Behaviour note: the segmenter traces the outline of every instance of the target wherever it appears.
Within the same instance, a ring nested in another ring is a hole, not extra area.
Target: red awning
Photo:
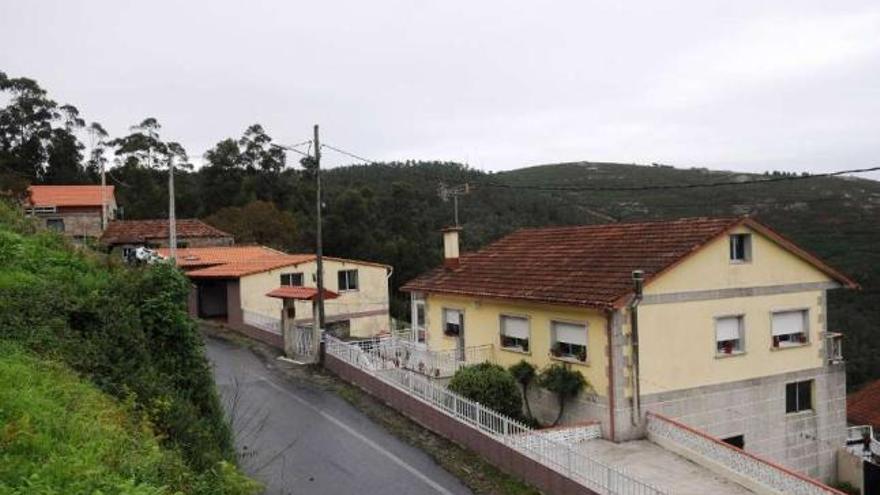
[[[283,299],[306,300],[316,300],[318,292],[317,288],[312,287],[292,286],[282,286],[267,293],[266,296]],[[338,293],[325,289],[324,288],[323,295],[324,300],[334,299],[338,297]]]

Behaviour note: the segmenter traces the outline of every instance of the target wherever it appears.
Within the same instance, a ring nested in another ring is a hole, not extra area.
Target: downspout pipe
[[[614,313],[611,311],[606,312],[606,328],[608,347],[608,376],[609,384],[608,389],[609,417],[610,441],[616,442],[616,434],[615,421],[616,411],[615,388],[615,378],[613,335],[613,317]]]
[[[640,404],[640,386],[639,363],[639,342],[638,309],[639,305],[643,298],[644,272],[641,270],[635,270],[631,273],[634,286],[634,296],[629,305],[631,336],[632,379],[633,393],[632,422],[633,426],[639,426],[641,417]]]

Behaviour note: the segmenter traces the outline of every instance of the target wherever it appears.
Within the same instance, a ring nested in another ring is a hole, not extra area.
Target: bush
[[[61,236],[48,232],[31,233],[26,223],[12,221],[17,217],[6,205],[0,204],[0,339],[14,340],[38,355],[66,363],[104,391],[122,400],[130,401],[134,410],[154,426],[166,445],[180,450],[189,465],[199,471],[215,469],[219,462],[235,460],[231,433],[225,420],[207,360],[204,355],[201,338],[187,312],[188,280],[171,265],[160,264],[135,269],[107,267],[97,256],[84,249],[72,249]]]
[[[482,363],[460,368],[453,376],[447,388],[452,391],[477,402],[499,413],[515,418],[522,418],[522,402],[517,384],[513,376],[500,366],[490,363]]]
[[[259,490],[257,484],[241,475],[230,464],[220,461],[211,469],[200,473],[193,471],[176,451],[161,448],[149,425],[131,414],[130,405],[121,405],[78,377],[67,367],[30,356],[17,345],[0,340],[0,432],[0,493],[65,494],[121,493],[136,495],[158,495],[176,493],[203,494],[251,494]]]
[[[508,368],[509,372],[520,385],[522,389],[523,400],[525,405],[527,418],[533,419],[528,398],[528,390],[529,386],[534,380],[536,376],[536,367],[523,359]]]
[[[542,370],[537,379],[539,386],[548,390],[556,394],[559,404],[559,412],[552,425],[557,425],[561,419],[564,412],[564,408],[567,401],[577,396],[580,391],[585,388],[589,388],[589,384],[580,372],[581,371],[572,370],[565,366],[560,364],[554,364]]]

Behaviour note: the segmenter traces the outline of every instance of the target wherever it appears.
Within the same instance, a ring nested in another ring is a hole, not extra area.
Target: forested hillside
[[[471,184],[471,192],[459,201],[465,249],[475,249],[521,226],[589,223],[692,216],[752,214],[855,278],[863,287],[862,291],[836,291],[831,295],[830,329],[843,331],[851,386],[880,376],[880,344],[875,331],[880,315],[880,182],[853,178],[804,178],[779,173],[751,174],[668,167],[586,162],[531,167],[500,173],[485,173],[457,163],[415,162],[354,165],[324,171],[324,250],[330,255],[376,260],[395,267],[393,287],[440,263],[441,251],[439,229],[453,222],[452,203],[440,200],[438,185]],[[270,134],[259,125],[250,125],[236,138],[236,129],[204,153],[204,166],[194,170],[183,147],[165,138],[156,119],[145,118],[126,135],[113,138],[101,133],[98,125],[88,125],[69,107],[53,103],[34,81],[9,78],[0,74],[0,88],[10,96],[10,104],[0,111],[0,187],[21,191],[25,183],[95,182],[101,162],[111,168],[110,183],[117,186],[117,197],[126,218],[153,218],[167,215],[167,169],[170,162],[177,164],[177,217],[200,217],[237,235],[240,242],[259,242],[291,251],[306,251],[314,249],[314,179],[311,161],[273,148]],[[737,182],[731,185],[685,189],[656,189],[660,186],[704,185],[717,182]],[[396,295],[391,311],[406,318],[405,298]],[[94,137],[94,146],[86,147],[76,136]],[[773,182],[745,183],[768,178]]]

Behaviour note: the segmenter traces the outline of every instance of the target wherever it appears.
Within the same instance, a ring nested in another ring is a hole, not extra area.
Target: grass
[[[103,393],[62,364],[38,359],[14,343],[0,340],[0,495],[31,494],[38,495],[81,494],[168,495],[178,493],[209,493],[204,479],[190,470],[176,451],[161,447],[149,424],[130,413],[130,405],[122,404]],[[254,484],[236,473],[231,465],[220,465],[218,469],[220,477],[227,477],[230,483]]]
[[[477,495],[536,495],[541,492],[511,475],[498,469],[476,453],[430,431],[364,391],[317,366],[307,367],[284,364],[275,360],[281,354],[278,350],[217,326],[203,324],[202,329],[205,333],[249,348],[264,360],[273,362],[273,366],[291,380],[306,382],[334,393],[351,404],[375,422],[400,439],[425,452],[447,471],[458,478]]]

